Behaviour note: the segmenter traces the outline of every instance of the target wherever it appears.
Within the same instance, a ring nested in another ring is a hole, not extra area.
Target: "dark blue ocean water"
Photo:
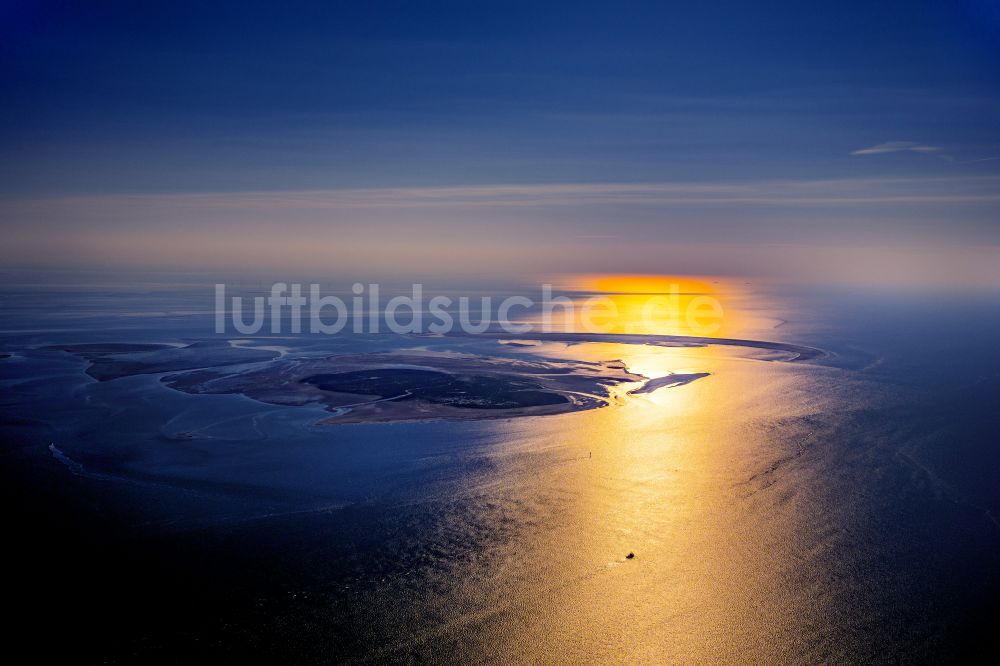
[[[737,352],[667,350],[656,362],[712,373],[709,378],[616,408],[539,419],[320,426],[321,408],[266,405],[238,395],[190,395],[167,389],[154,374],[97,382],[85,374],[86,361],[42,346],[89,342],[185,342],[213,337],[210,287],[165,285],[11,286],[3,295],[0,338],[0,419],[5,503],[21,633],[62,637],[82,658],[119,660],[219,656],[295,661],[393,660],[474,662],[540,660],[933,662],[958,659],[988,642],[1000,585],[1000,298],[990,294],[772,289],[764,301],[778,324],[755,337],[815,346],[832,354],[820,362],[796,366],[757,360]],[[258,338],[245,343],[290,353],[350,353],[423,347],[488,355],[519,354],[488,338],[461,341],[347,334],[329,337]],[[621,557],[636,550],[635,567]]]

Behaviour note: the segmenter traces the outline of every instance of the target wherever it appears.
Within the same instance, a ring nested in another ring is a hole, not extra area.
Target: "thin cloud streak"
[[[178,211],[210,211],[415,209],[573,206],[588,205],[644,206],[701,205],[819,206],[828,207],[887,204],[976,203],[1000,202],[1000,175],[957,178],[872,178],[750,182],[746,183],[608,183],[349,189],[85,196],[25,199],[0,206],[12,218],[19,213],[70,210],[100,212],[148,211],[168,208]]]
[[[429,272],[453,275],[527,275],[542,271],[579,271],[708,272],[797,276],[821,272],[824,277],[849,264],[852,278],[938,280],[938,265],[954,271],[963,266],[964,283],[1000,284],[996,270],[1000,239],[992,213],[1000,199],[1000,175],[967,177],[776,180],[741,182],[584,183],[121,195],[0,200],[0,218],[5,220],[5,242],[0,248],[0,261],[12,266],[137,267],[183,270],[275,271],[308,270],[316,274],[420,276]],[[898,267],[898,277],[885,273],[889,265]],[[851,260],[850,247],[861,253]]]
[[[935,153],[940,152],[943,148],[936,146],[928,145],[910,141],[893,141],[879,144],[873,146],[852,151],[850,155],[871,155],[904,152],[929,153]]]

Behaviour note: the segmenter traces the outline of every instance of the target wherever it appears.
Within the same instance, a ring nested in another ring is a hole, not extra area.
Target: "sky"
[[[301,270],[367,277],[565,272],[715,273],[903,282],[952,280],[972,284],[1000,282],[1000,2],[993,0],[805,3],[371,2],[3,2],[0,11],[0,268],[86,267],[247,272]]]

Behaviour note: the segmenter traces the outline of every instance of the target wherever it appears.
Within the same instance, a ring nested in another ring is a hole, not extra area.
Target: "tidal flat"
[[[628,372],[619,362],[593,363],[516,359],[448,352],[415,351],[395,353],[374,353],[285,360],[264,364],[235,374],[219,368],[165,376],[162,381],[172,388],[194,394],[237,393],[266,403],[286,405],[320,404],[333,414],[321,422],[327,424],[436,419],[475,419],[556,414],[605,406],[611,399],[611,388],[619,384],[642,382],[646,377]]]
[[[110,342],[44,346],[41,350],[71,353],[90,363],[85,373],[101,382],[139,375],[160,375],[165,386],[190,394],[239,394],[267,404],[291,406],[320,405],[332,414],[319,422],[327,425],[437,419],[482,419],[553,415],[608,406],[619,398],[616,386],[629,384],[628,393],[636,395],[685,384],[709,376],[707,372],[673,373],[653,379],[629,370],[620,359],[589,361],[539,358],[535,346],[502,333],[495,341],[523,353],[517,358],[418,348],[392,352],[296,357],[262,343],[258,347],[246,340],[203,340],[182,344]],[[799,345],[746,340],[644,335],[542,334],[542,340],[576,345],[592,343],[701,348],[710,343],[776,353],[774,360],[797,361],[821,359],[827,352]]]

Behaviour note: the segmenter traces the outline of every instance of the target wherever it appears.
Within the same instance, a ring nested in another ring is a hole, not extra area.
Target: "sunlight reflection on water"
[[[579,414],[491,423],[487,426],[500,442],[492,470],[473,484],[474,520],[487,524],[509,517],[512,526],[482,569],[471,575],[468,566],[459,574],[479,584],[461,585],[459,596],[478,611],[460,620],[472,656],[480,649],[511,661],[679,663],[800,658],[815,648],[801,631],[823,621],[823,602],[810,600],[819,583],[821,545],[803,538],[804,507],[817,501],[805,480],[783,475],[778,489],[762,495],[757,491],[778,481],[767,466],[792,455],[794,427],[783,433],[780,425],[811,414],[819,405],[809,397],[817,368],[759,361],[742,349],[717,346],[678,348],[596,343],[568,344],[548,342],[524,349],[523,353],[596,362],[620,359],[631,370],[654,378],[677,372],[712,373],[688,385],[628,396],[629,384],[620,388],[613,406]],[[733,301],[730,332],[754,318],[740,318]],[[440,603],[454,603],[447,594]]]

